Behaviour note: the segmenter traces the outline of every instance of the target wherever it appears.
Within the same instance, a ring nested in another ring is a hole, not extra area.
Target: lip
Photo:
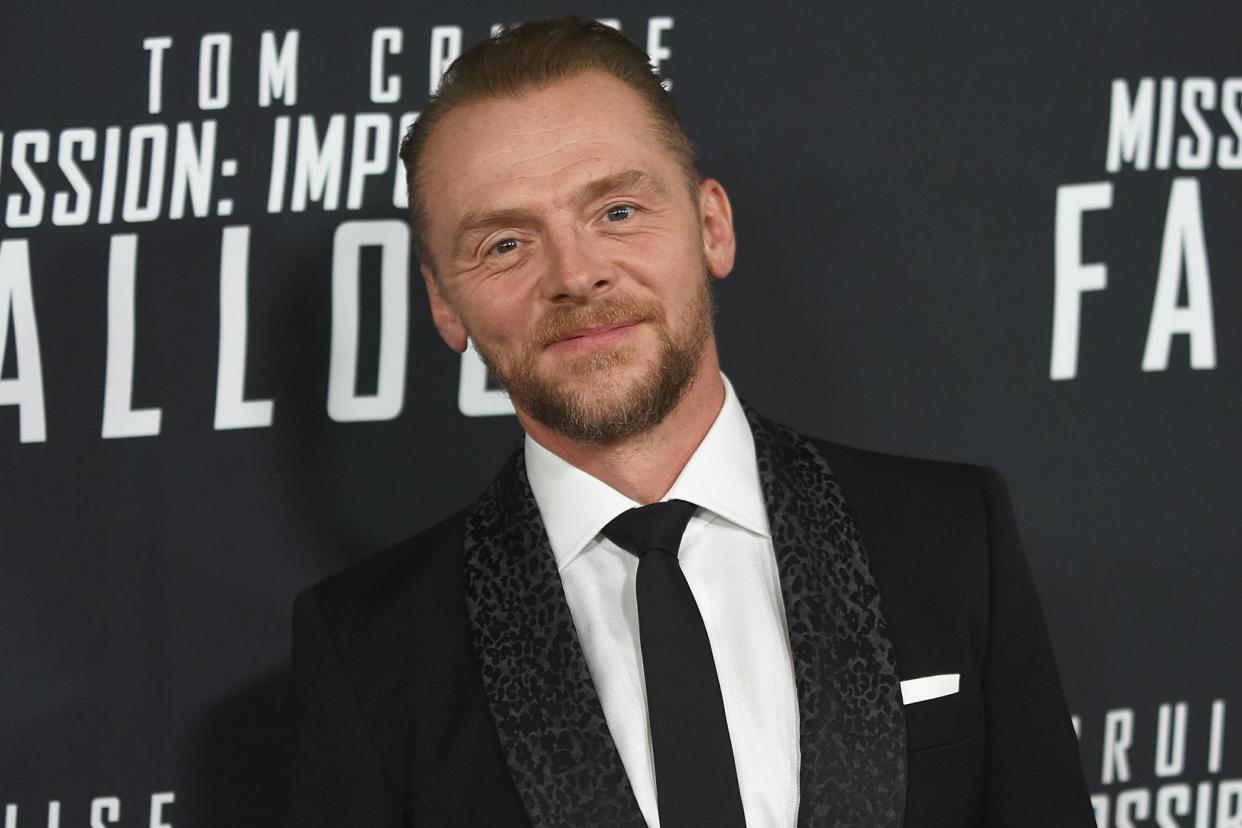
[[[586,327],[575,331],[562,339],[552,343],[551,347],[555,349],[573,352],[584,351],[609,345],[621,339],[633,328],[639,323],[635,321],[625,321],[615,323]]]

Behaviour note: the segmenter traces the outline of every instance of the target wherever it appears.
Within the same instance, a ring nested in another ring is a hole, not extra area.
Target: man
[[[298,738],[293,817],[295,826],[507,825],[983,825],[1084,826],[1092,824],[1069,717],[1002,483],[994,473],[972,467],[888,457],[804,438],[742,407],[718,366],[708,283],[733,269],[734,237],[729,199],[719,181],[699,177],[692,147],[642,51],[604,25],[564,18],[513,29],[463,54],[402,146],[410,183],[412,224],[435,325],[454,351],[473,343],[510,396],[527,439],[476,503],[456,516],[300,595],[295,608],[294,673]],[[642,534],[657,524],[672,540]]]

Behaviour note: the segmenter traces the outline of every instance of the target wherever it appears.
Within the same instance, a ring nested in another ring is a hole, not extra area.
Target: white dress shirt
[[[798,706],[779,579],[749,424],[728,380],[724,378],[725,398],[720,414],[664,498],[686,500],[700,507],[687,525],[679,555],[679,563],[702,614],[716,664],[747,825],[763,827],[796,826],[798,806],[800,756]],[[543,519],[581,645],[610,730],[647,825],[659,828],[654,763],[647,714],[635,589],[638,559],[600,535],[600,530],[621,512],[640,505],[596,478],[559,458],[527,435],[524,450],[529,482]]]

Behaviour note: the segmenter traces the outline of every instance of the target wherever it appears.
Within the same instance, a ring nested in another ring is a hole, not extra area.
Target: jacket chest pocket
[[[903,695],[917,699],[928,692],[941,694],[919,700],[913,700],[903,705],[906,727],[908,753],[946,745],[972,737],[981,730],[984,718],[978,679],[972,675],[961,675],[956,692],[944,692],[945,688],[920,684],[924,679],[903,683]]]

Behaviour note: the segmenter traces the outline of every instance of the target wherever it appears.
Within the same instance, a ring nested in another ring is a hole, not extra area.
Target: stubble
[[[684,332],[672,332],[660,305],[627,297],[610,297],[583,305],[554,307],[541,319],[535,334],[512,365],[503,365],[482,349],[478,350],[493,378],[507,391],[514,405],[551,430],[577,442],[610,443],[642,433],[662,422],[681,400],[700,368],[705,345],[711,336],[714,307],[705,277],[690,312],[690,323]],[[555,376],[544,376],[538,369],[539,357],[547,346],[582,328],[635,320],[653,326],[660,344],[635,380],[627,382],[621,370],[639,358],[630,345],[624,345],[563,361]]]

